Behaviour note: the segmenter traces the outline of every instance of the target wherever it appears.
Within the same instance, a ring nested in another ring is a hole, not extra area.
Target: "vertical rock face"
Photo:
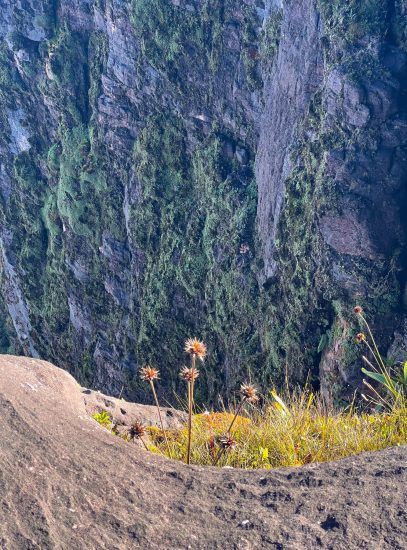
[[[247,297],[255,297],[257,282],[253,271],[256,192],[253,170],[259,118],[262,109],[259,40],[266,7],[256,2],[171,2],[166,0],[46,2],[6,2],[1,21],[2,174],[2,284],[5,308],[8,312],[8,340],[28,354],[38,353],[74,370],[84,383],[118,393],[123,385],[140,399],[144,396],[138,385],[132,390],[133,371],[148,361],[159,365],[168,389],[174,385],[183,361],[182,348],[185,337],[198,333],[210,343],[212,359],[208,363],[206,395],[211,396],[249,360],[253,362],[260,346],[254,323],[256,308]]]
[[[407,129],[406,106],[405,4],[401,2],[288,1],[284,3],[253,0],[100,0],[5,2],[0,15],[0,218],[2,311],[2,344],[71,367],[82,382],[115,394],[124,386],[137,400],[145,397],[133,374],[140,365],[150,361],[162,369],[163,387],[169,394],[176,386],[183,339],[196,333],[208,342],[210,355],[201,384],[202,398],[213,400],[218,392],[232,389],[251,370],[263,385],[282,376],[286,364],[293,379],[301,380],[308,368],[319,376],[326,394],[329,387],[338,395],[358,376],[352,337],[357,328],[349,313],[356,301],[362,303],[389,346],[395,329],[397,343],[403,342],[404,234]]]
[[[288,358],[299,357],[311,348],[312,363],[318,362],[320,352],[319,377],[326,397],[343,393],[344,387],[355,382],[359,371],[351,341],[356,328],[350,316],[354,304],[361,303],[384,341],[399,323],[404,307],[399,289],[405,285],[405,224],[403,213],[406,203],[407,166],[406,162],[407,82],[405,42],[404,4],[387,2],[329,3],[322,1],[316,3],[287,2],[285,6],[279,50],[270,78],[264,89],[266,104],[257,157],[258,207],[258,228],[263,257],[262,282],[271,289],[280,306],[278,317],[285,329],[277,335],[288,334],[281,351]]]
[[[259,196],[257,213],[259,236],[263,247],[262,254],[264,261],[264,280],[271,279],[278,269],[274,252],[275,244],[284,197],[284,183],[292,170],[291,151],[299,125],[308,112],[311,99],[321,85],[323,76],[323,57],[321,47],[322,24],[319,13],[313,3],[287,2],[281,26],[281,40],[272,70],[264,85],[265,108],[262,116],[261,129],[256,159],[258,192]]]

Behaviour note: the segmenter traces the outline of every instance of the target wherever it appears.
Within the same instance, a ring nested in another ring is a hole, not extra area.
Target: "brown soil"
[[[154,455],[111,435],[89,416],[80,387],[68,373],[42,361],[9,356],[0,356],[0,502],[2,513],[0,525],[0,548],[7,550],[56,549],[77,550],[174,549],[247,550],[267,548],[274,549],[407,549],[407,447],[401,447],[377,453],[367,453],[336,462],[289,469],[248,471],[187,466]]]

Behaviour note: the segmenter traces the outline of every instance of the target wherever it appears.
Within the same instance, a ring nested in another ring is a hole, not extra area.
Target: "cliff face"
[[[132,379],[137,368],[148,361],[160,366],[167,390],[175,388],[184,338],[195,333],[208,341],[210,352],[200,396],[212,399],[251,371],[263,383],[280,378],[287,363],[293,379],[301,379],[309,368],[322,379],[323,389],[337,385],[339,394],[356,375],[352,335],[357,329],[348,313],[356,301],[363,304],[389,346],[396,330],[394,353],[403,353],[407,336],[403,331],[404,243],[403,208],[405,204],[407,128],[406,107],[406,3],[376,0],[327,2],[235,0],[76,0],[3,1],[0,16],[0,176],[1,308],[4,312],[1,344],[71,367],[82,382],[117,394],[123,385],[140,400],[143,392]]]
[[[405,221],[402,214],[406,204],[406,146],[407,142],[405,24],[406,5],[401,3],[371,2],[349,3],[320,1],[317,5],[288,2],[284,12],[278,56],[264,88],[265,105],[257,155],[258,209],[258,228],[264,263],[262,281],[274,298],[278,321],[270,332],[273,347],[279,347],[283,355],[301,365],[301,356],[308,352],[312,363],[319,362],[318,372],[324,393],[339,395],[347,384],[353,385],[360,373],[352,341],[356,329],[351,318],[352,305],[361,302],[380,335],[382,346],[387,345],[395,328],[399,326],[406,304],[402,297],[405,280]],[[405,336],[398,335],[398,344],[392,347],[392,355],[400,361],[406,353]]]

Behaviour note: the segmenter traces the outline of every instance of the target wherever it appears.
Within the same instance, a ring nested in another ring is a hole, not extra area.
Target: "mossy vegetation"
[[[345,121],[329,117],[321,93],[317,92],[311,100],[309,113],[298,130],[292,153],[292,160],[295,167],[285,183],[285,200],[276,241],[276,257],[279,268],[276,278],[265,290],[261,299],[265,321],[262,334],[262,344],[274,372],[280,372],[280,380],[284,377],[284,363],[293,377],[301,377],[311,369],[317,381],[319,363],[325,350],[332,350],[340,341],[343,372],[353,372],[356,356],[351,340],[358,330],[349,314],[349,302],[359,296],[368,312],[379,319],[400,306],[400,289],[395,267],[398,261],[398,252],[391,258],[371,260],[357,255],[338,255],[324,240],[319,229],[320,220],[325,216],[341,216],[346,208],[342,196],[355,197],[353,183],[346,184],[332,178],[325,168],[327,152],[331,155],[345,156],[347,163],[356,162],[361,155],[374,158],[379,146],[380,130],[375,123],[367,124],[365,128],[356,128]],[[326,32],[331,43],[326,61],[329,71],[335,67],[340,74],[351,80],[367,82],[372,78],[388,78],[389,74],[381,64],[374,44],[385,35],[388,24],[387,3],[373,0],[364,2],[319,2]],[[347,288],[338,284],[336,268],[351,281]],[[333,398],[339,398],[342,389],[332,380]],[[361,217],[366,206],[359,196],[353,200],[358,201]],[[343,334],[343,326],[347,326],[345,338]],[[308,343],[304,350],[304,340]]]
[[[263,73],[267,75],[278,52],[279,43],[280,43],[281,28],[283,16],[283,9],[279,8],[280,9],[274,9],[266,20],[263,27],[260,45],[260,56],[262,65]]]
[[[138,350],[146,362],[162,362],[161,351],[152,343],[165,337],[171,344],[167,349],[168,366],[178,361],[177,343],[186,336],[185,330],[192,326],[206,333],[218,332],[218,341],[213,345],[220,349],[237,350],[242,338],[249,344],[242,359],[248,367],[255,359],[252,354],[256,349],[255,322],[255,293],[256,283],[250,262],[256,204],[256,193],[251,166],[242,168],[235,160],[228,165],[223,156],[222,141],[225,137],[214,132],[195,150],[191,163],[187,162],[188,157],[185,148],[185,132],[181,121],[168,116],[152,117],[141,134],[135,148],[135,163],[141,187],[141,198],[132,212],[132,235],[145,256],[145,262],[139,279],[140,295],[140,320]],[[163,364],[169,379],[171,370]],[[230,370],[236,372],[241,365],[235,365]],[[215,376],[213,384],[219,383],[219,376]],[[205,388],[210,394],[215,388]],[[216,368],[214,363],[206,368]]]
[[[206,0],[199,11],[183,9],[165,0],[132,0],[132,8],[131,19],[136,35],[142,40],[142,52],[156,68],[162,70],[171,77],[176,78],[179,67],[192,63],[197,64],[202,69],[210,67],[216,68],[216,58],[220,53],[222,45],[221,40],[221,28],[223,20],[224,10],[223,4],[220,0],[210,1]]]
[[[73,32],[65,21],[48,28],[49,39],[43,41],[35,51],[30,51],[30,64],[37,77],[29,82],[33,93],[45,95],[60,116],[40,133],[29,137],[30,149],[15,156],[13,172],[15,184],[4,212],[13,235],[12,246],[16,267],[21,278],[24,297],[42,356],[57,361],[62,355],[65,362],[75,365],[81,352],[73,344],[74,333],[71,325],[68,298],[79,286],[71,272],[72,254],[81,239],[86,239],[87,263],[86,268],[92,278],[84,290],[88,309],[99,319],[111,321],[111,331],[115,330],[110,300],[104,289],[105,270],[99,249],[102,243],[102,232],[107,231],[115,239],[124,239],[124,224],[121,217],[120,197],[122,190],[120,183],[108,176],[106,155],[101,147],[94,112],[100,92],[100,79],[107,60],[107,36],[97,32],[88,35]],[[3,42],[1,52],[4,62],[0,86],[0,99],[11,109],[16,97],[28,101],[27,84],[18,74],[11,74],[13,67],[7,47]],[[91,382],[93,369],[87,353],[96,344],[84,342],[83,368],[75,372],[82,381]],[[37,114],[32,112],[23,124],[32,126]],[[41,119],[40,124],[48,124]]]
[[[38,45],[15,35],[15,46],[25,49],[18,71],[5,41],[0,46],[0,140],[8,140],[7,108],[20,102],[31,113],[24,124],[32,130],[29,150],[14,156],[12,196],[1,213],[14,235],[12,249],[42,356],[73,364],[81,381],[91,384],[96,353],[106,352],[118,372],[123,365],[129,378],[136,362],[158,364],[165,376],[168,395],[180,385],[173,366],[180,363],[179,343],[190,333],[198,332],[210,340],[211,352],[197,399],[212,401],[224,389],[233,389],[242,373],[257,372],[262,387],[268,387],[271,378],[281,385],[287,372],[295,380],[302,380],[310,369],[316,377],[321,354],[335,344],[350,296],[336,288],[328,264],[336,258],[322,241],[318,227],[320,216],[340,209],[336,182],[325,174],[325,151],[347,150],[351,159],[361,147],[375,151],[379,139],[375,129],[350,131],[344,123],[327,127],[320,93],[315,95],[293,151],[294,169],[286,183],[285,206],[276,243],[279,272],[262,290],[257,281],[260,260],[256,255],[255,224],[257,193],[253,170],[257,131],[244,110],[247,103],[254,111],[262,84],[259,69],[269,70],[278,51],[283,10],[273,10],[261,32],[258,10],[239,1],[207,0],[187,7],[167,0],[131,0],[129,14],[139,48],[130,62],[129,76],[135,73],[133,89],[126,90],[108,63],[110,43],[104,31],[73,30],[68,20],[59,20],[55,9],[40,23],[48,37]],[[384,37],[387,13],[385,3],[379,0],[319,2],[333,52],[342,51],[341,69],[354,79],[378,74],[374,48],[345,49],[359,42],[370,42]],[[349,258],[340,266],[356,281],[369,279],[372,283],[364,304],[369,312],[388,313],[399,301],[399,287],[390,262]],[[110,100],[117,90],[120,114],[111,129],[107,121]],[[34,113],[30,96],[47,98],[40,114]],[[355,361],[349,348],[345,362]],[[103,11],[106,4],[101,0],[94,4]]]
[[[317,0],[327,29],[334,39],[352,42],[366,37],[373,38],[379,38],[384,36],[388,27],[389,3],[385,0],[350,0],[345,2],[342,0]]]

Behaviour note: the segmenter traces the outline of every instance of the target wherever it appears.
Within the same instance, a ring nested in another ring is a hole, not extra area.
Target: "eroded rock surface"
[[[160,426],[159,420],[156,407],[151,405],[145,405],[128,402],[123,399],[118,399],[82,387],[82,395],[87,413],[91,416],[101,413],[105,411],[109,414],[113,424],[124,430],[128,429],[136,421],[141,422],[146,425]],[[167,407],[160,407],[164,426],[164,429],[179,429],[186,421],[187,415],[181,411]]]
[[[163,459],[111,435],[91,418],[86,409],[80,387],[68,373],[43,361],[11,356],[0,356],[0,462],[0,499],[3,516],[0,526],[0,547],[5,550],[92,549],[239,550],[317,548],[403,550],[407,536],[405,504],[407,497],[407,448],[403,447],[353,457],[337,462],[292,469],[242,471],[191,466]]]

